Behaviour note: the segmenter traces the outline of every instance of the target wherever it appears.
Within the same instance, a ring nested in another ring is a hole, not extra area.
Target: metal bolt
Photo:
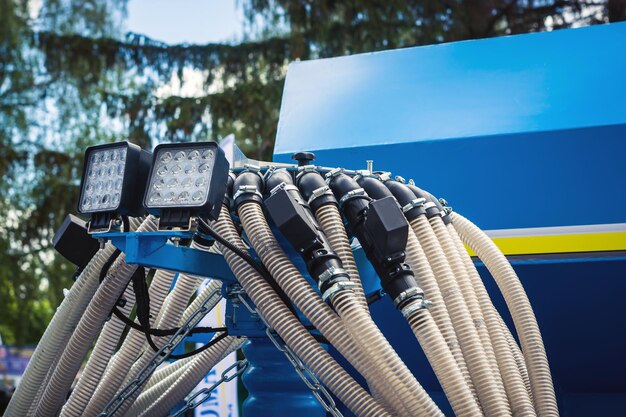
[[[371,174],[373,171],[373,160],[366,160],[367,165],[367,169]]]

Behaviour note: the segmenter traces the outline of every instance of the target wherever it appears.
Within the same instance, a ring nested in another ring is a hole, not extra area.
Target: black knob
[[[292,155],[292,159],[298,161],[298,165],[301,166],[309,165],[311,161],[315,160],[315,154],[311,152],[297,152]]]

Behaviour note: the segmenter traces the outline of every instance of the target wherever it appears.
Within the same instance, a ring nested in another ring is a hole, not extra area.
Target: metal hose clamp
[[[333,195],[332,192],[328,186],[322,186],[322,187],[315,189],[312,193],[310,197],[307,202],[308,205],[311,205],[312,202],[323,195]]]
[[[426,198],[416,198],[418,199],[411,200],[409,203],[402,207],[402,209],[403,213],[405,213],[416,207],[424,205],[425,199]]]
[[[273,195],[279,191],[283,189],[286,190],[292,190],[299,191],[297,187],[296,187],[292,184],[287,184],[287,183],[283,181],[272,189],[270,192],[271,195]]]
[[[328,299],[331,303],[333,298],[339,291],[348,290],[352,291],[356,286],[355,282],[347,281],[340,281],[333,285],[322,294],[322,299],[326,302]]]
[[[329,185],[333,178],[342,173],[343,173],[344,169],[342,168],[334,168],[329,171],[329,172],[325,174],[325,182]]]
[[[347,277],[347,273],[345,269],[331,266],[320,274],[318,278],[319,282],[323,283],[327,281],[333,277],[340,274],[345,274]]]
[[[394,306],[398,307],[400,305],[405,301],[410,298],[415,297],[423,298],[424,293],[423,292],[421,288],[417,287],[413,287],[401,293],[393,300]]]
[[[233,197],[233,200],[235,200],[240,196],[244,194],[253,194],[258,196],[262,199],[262,195],[258,190],[258,188],[254,185],[241,185]]]
[[[412,303],[407,306],[401,310],[402,315],[406,318],[408,318],[411,316],[416,312],[423,309],[429,308],[432,304],[432,302],[423,299],[419,299]]]
[[[350,191],[343,196],[339,201],[339,206],[342,207],[348,201],[357,198],[365,197],[367,196],[364,189],[363,188],[359,188]]]
[[[399,176],[395,176],[395,181],[405,184],[403,183],[406,183],[406,181],[404,177],[397,175]]]

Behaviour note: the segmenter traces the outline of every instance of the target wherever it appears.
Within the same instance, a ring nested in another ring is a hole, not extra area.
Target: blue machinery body
[[[570,417],[589,416],[623,416],[626,405],[626,315],[623,298],[626,293],[626,65],[626,23],[580,29],[415,48],[291,64],[286,81],[274,157],[277,162],[289,162],[292,151],[315,151],[318,165],[365,169],[365,160],[374,159],[374,168],[415,180],[418,185],[446,199],[457,210],[487,230],[510,258],[530,297],[544,337],[562,415]],[[256,339],[246,348],[253,365],[247,384],[252,397],[243,408],[247,417],[262,415],[323,415],[285,359],[262,339]],[[112,236],[116,245],[126,251],[127,261],[202,275],[211,275],[232,283],[232,275],[221,257],[163,243],[172,235]],[[373,317],[412,371],[446,413],[451,413],[432,371],[404,321],[384,319],[398,314],[388,298],[371,306]],[[504,313],[504,304],[487,272],[480,268],[497,307]],[[251,325],[240,332],[258,337],[260,328]],[[367,260],[359,258],[360,269],[368,269]]]

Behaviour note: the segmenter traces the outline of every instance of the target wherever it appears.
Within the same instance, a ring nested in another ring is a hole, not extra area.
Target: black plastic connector
[[[357,179],[357,183],[363,188],[370,197],[376,200],[388,197],[392,195],[391,191],[386,187],[380,179],[373,176],[359,176]]]
[[[265,207],[275,224],[287,240],[303,258],[312,277],[317,281],[322,294],[336,283],[342,281],[349,281],[349,277],[336,253],[332,249],[321,229],[299,192],[293,187],[288,188],[279,184],[273,188],[272,194],[265,201]]]
[[[233,204],[236,211],[242,203],[252,201],[253,201],[261,205],[263,200],[262,195],[264,189],[262,176],[257,171],[242,171],[237,177],[233,185]]]
[[[387,180],[384,184],[389,191],[391,192],[398,202],[407,219],[409,222],[422,215],[427,214],[423,204],[424,201],[417,197],[407,185],[398,181],[392,180]]]
[[[367,194],[362,198],[345,198],[360,188],[358,183],[351,178],[343,174],[333,175],[329,182],[332,190],[340,201],[344,199],[342,209],[352,230],[358,239],[379,277],[384,291],[389,294],[400,311],[409,302],[423,296],[415,280],[413,272],[409,266],[404,263],[409,226],[394,197],[388,196],[373,202]],[[386,194],[382,189],[376,186],[378,191]]]
[[[292,160],[296,160],[297,161],[299,166],[303,166],[310,165],[311,162],[315,160],[315,154],[311,152],[297,152],[292,155]]]
[[[56,232],[52,240],[53,247],[64,257],[82,270],[99,250],[99,242],[88,234],[86,222],[69,213],[64,220],[61,226]]]
[[[314,213],[322,207],[329,204],[333,204],[337,205],[337,200],[330,189],[325,182],[321,174],[315,171],[301,171],[296,178],[296,184],[307,203]]]

